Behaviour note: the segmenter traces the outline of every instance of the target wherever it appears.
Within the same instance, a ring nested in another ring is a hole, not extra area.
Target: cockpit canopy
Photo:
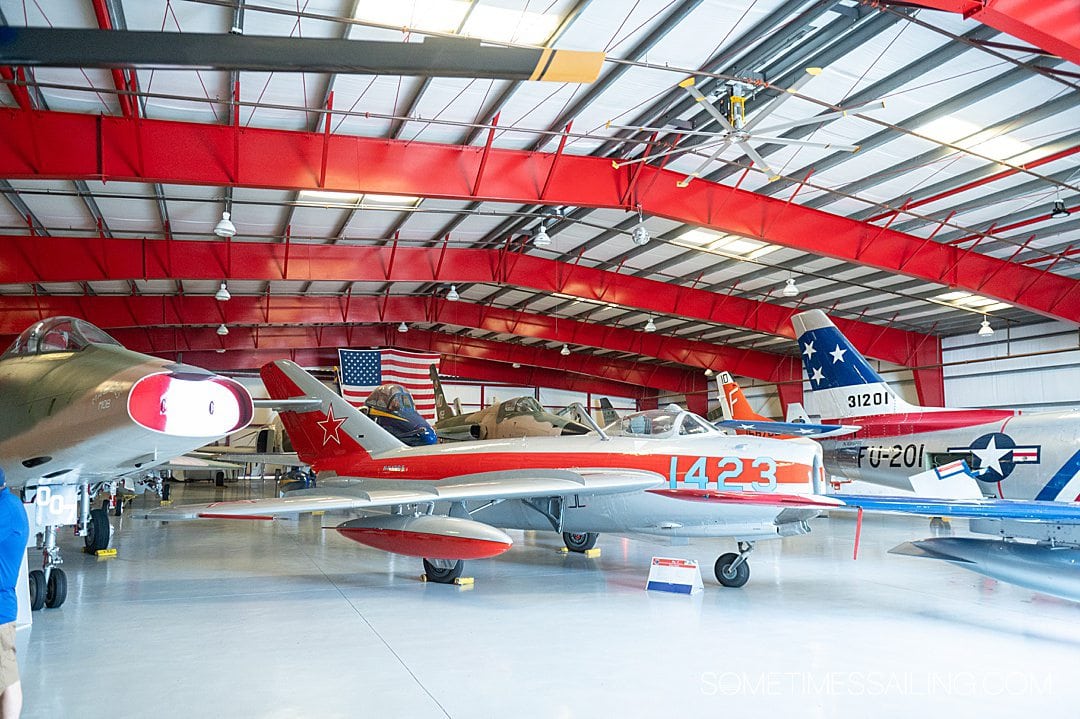
[[[91,345],[104,345],[120,347],[120,343],[93,324],[77,318],[61,316],[41,320],[24,331],[6,351],[2,357],[33,356],[50,353],[69,352],[80,351]]]
[[[413,399],[403,386],[396,384],[384,384],[375,388],[365,401],[365,405],[374,409],[392,413],[396,413],[405,410],[415,410]]]
[[[500,414],[506,416],[532,415],[536,416],[544,413],[545,411],[538,401],[532,397],[522,396],[502,403]]]
[[[643,438],[671,438],[680,436],[704,434],[722,434],[699,416],[686,410],[666,408],[643,411],[631,414],[604,428],[605,433],[612,436],[638,437]]]

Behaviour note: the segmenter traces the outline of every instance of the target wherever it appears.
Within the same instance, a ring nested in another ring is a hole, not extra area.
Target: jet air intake
[[[210,374],[204,375],[176,372],[150,374],[134,383],[129,393],[127,402],[128,414],[137,425],[152,431],[178,437],[219,437],[245,427],[252,420],[254,408],[252,398],[242,384],[226,377]]]

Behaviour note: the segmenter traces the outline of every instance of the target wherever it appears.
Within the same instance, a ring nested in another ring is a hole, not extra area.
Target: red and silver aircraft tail
[[[732,420],[766,420],[769,419],[752,410],[741,388],[728,372],[722,371],[717,374],[717,383],[720,391],[719,396],[723,419]]]
[[[918,411],[933,411],[933,408],[923,408],[909,404],[892,390],[823,312],[815,309],[792,316],[792,322],[798,339],[802,362],[809,380],[817,414],[824,418],[841,419]]]
[[[291,361],[279,360],[264,365],[259,372],[269,394],[273,400],[314,398],[322,401],[319,406],[306,411],[286,410],[280,412],[281,419],[301,461],[312,466],[316,470],[341,470],[357,455],[376,455],[383,452],[404,447],[403,443]]]

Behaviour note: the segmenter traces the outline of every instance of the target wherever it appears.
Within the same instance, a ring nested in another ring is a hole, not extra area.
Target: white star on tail
[[[820,367],[816,367],[818,368],[814,368],[813,372],[810,378],[811,381],[819,383],[823,381],[824,377],[823,373]]]
[[[804,345],[804,349],[803,353],[808,360],[812,359],[812,355],[816,352],[813,345],[813,341],[809,341]]]
[[[980,469],[991,469],[1000,475],[1004,474],[1001,467],[1000,462],[1003,457],[1013,450],[1010,448],[998,448],[996,445],[996,438],[991,437],[987,447],[980,449],[972,448],[972,452],[980,461]]]
[[[838,345],[833,351],[829,353],[833,359],[833,363],[840,362],[844,362],[844,356],[848,350],[842,348]]]
[[[323,447],[331,440],[340,445],[339,428],[346,420],[345,418],[335,418],[333,411],[333,406],[328,407],[326,419],[315,423],[324,431]]]

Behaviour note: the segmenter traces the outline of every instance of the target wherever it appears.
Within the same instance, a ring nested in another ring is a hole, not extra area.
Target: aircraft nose
[[[253,401],[244,386],[232,379],[211,374],[201,377],[172,372],[151,374],[138,380],[130,390],[127,403],[129,416],[136,424],[150,430],[174,436],[212,438],[222,436],[246,426],[253,418]]]

